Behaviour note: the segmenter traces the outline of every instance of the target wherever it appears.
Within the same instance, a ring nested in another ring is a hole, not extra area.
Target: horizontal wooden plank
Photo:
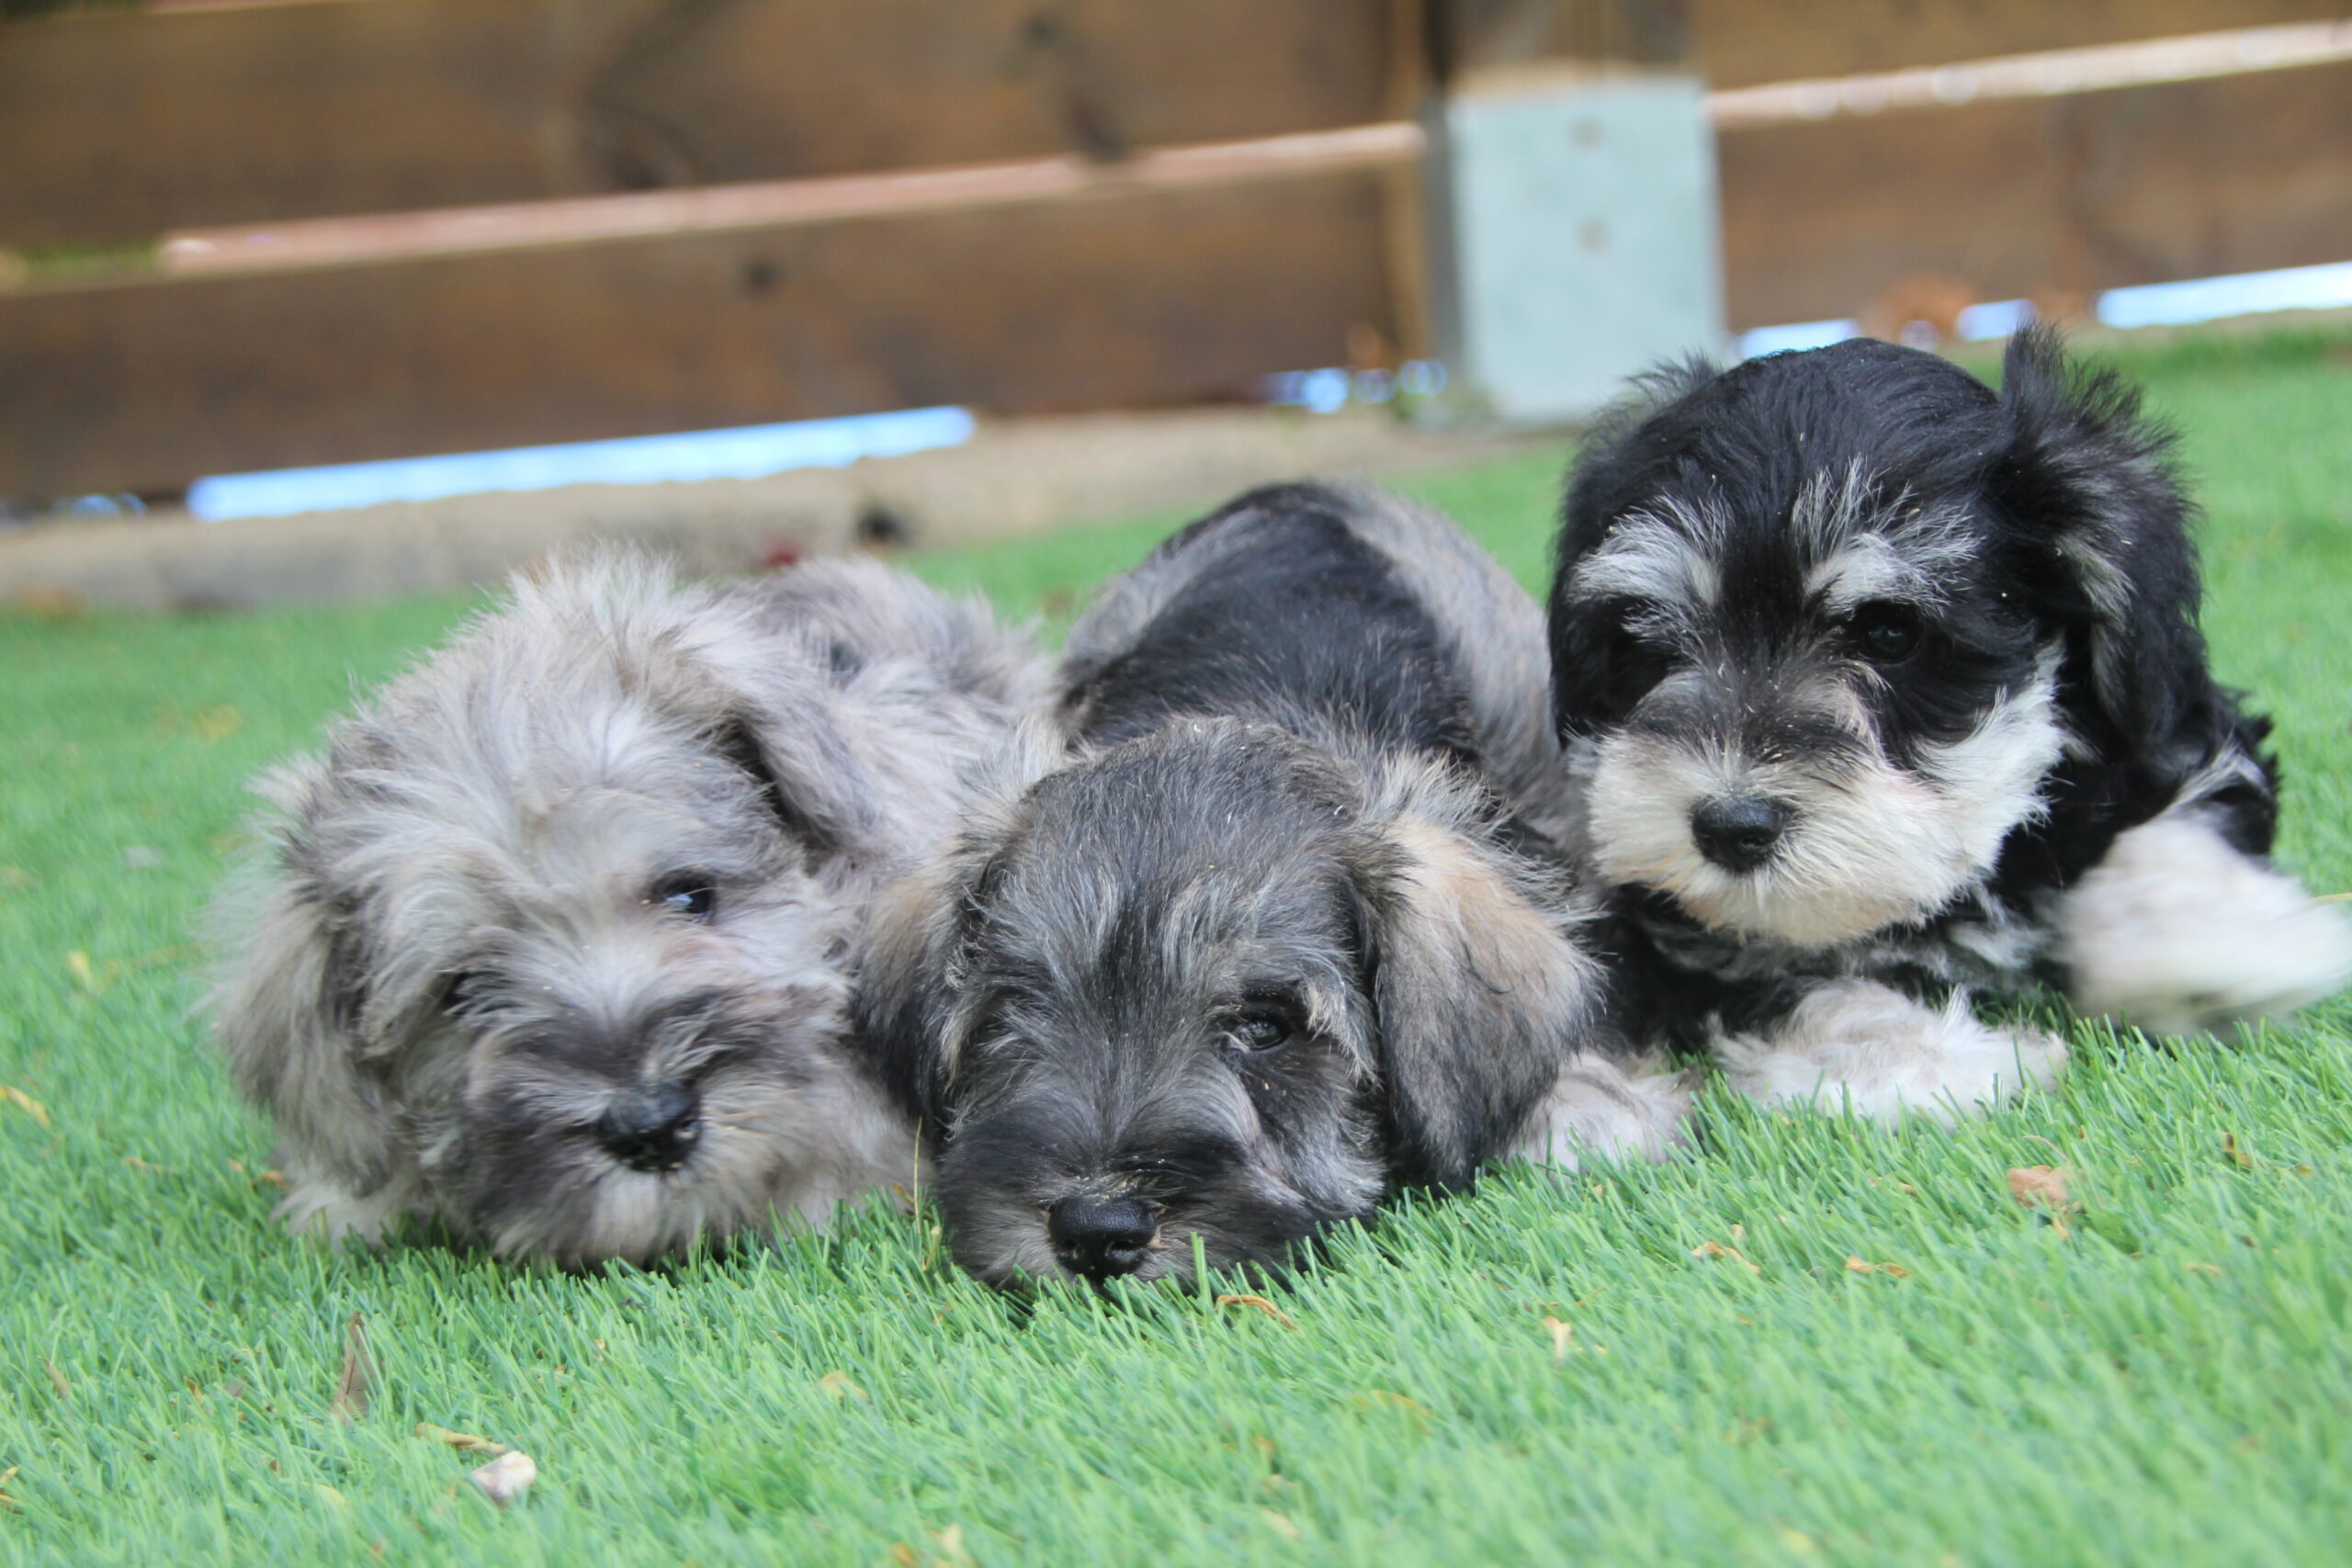
[[[1718,139],[1730,320],[1737,328],[1853,316],[1883,288],[1928,273],[1964,280],[1984,299],[2089,292],[2105,288],[2352,259],[2352,65],[2335,65],[2041,99],[2018,99],[1930,110],[1724,131]]]
[[[375,4],[74,17],[0,24],[1,245],[51,245],[136,238],[175,228],[488,203],[665,186],[779,179],[1259,137],[1378,120],[1394,112],[1390,0],[383,0]]]
[[[1684,61],[1717,88],[1869,72],[2283,23],[2336,19],[2345,14],[2344,0],[1443,0],[1440,45],[1458,70],[1547,59],[1592,59],[1658,63]]]
[[[322,272],[0,299],[0,494],[165,488],[208,473],[710,427],[953,402],[1008,412],[1176,403],[1247,394],[1264,373],[1345,361],[1351,330],[1400,333],[1384,261],[1382,175],[1350,171],[1262,186],[1109,195],[1078,203],[877,219],[762,233],[701,236]]]

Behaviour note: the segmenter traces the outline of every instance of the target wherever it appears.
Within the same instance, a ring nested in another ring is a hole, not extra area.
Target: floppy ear
[[[377,1088],[361,1069],[356,1021],[365,1001],[356,957],[323,896],[300,865],[303,851],[298,819],[275,828],[272,859],[232,883],[213,909],[214,927],[222,933],[227,961],[209,998],[213,1032],[241,1090],[273,1117],[288,1160],[308,1185],[324,1181],[350,1200],[364,1200],[390,1182],[402,1157]],[[323,781],[314,762],[279,773],[264,786],[294,813]],[[322,1193],[296,1191],[288,1200],[314,1210],[326,1204]]]
[[[2026,536],[2029,576],[2037,582],[2042,617],[2068,638],[2063,695],[2071,719],[2105,757],[2128,757],[2169,785],[2202,763],[2229,727],[2209,673],[2205,646],[2197,621],[2200,586],[2188,527],[2191,510],[2172,467],[2172,433],[2143,413],[2139,393],[2112,370],[2069,369],[2057,334],[2033,327],[2013,336],[2007,355],[2001,400],[2007,438],[1990,476],[1996,502]]]
[[[1027,787],[1059,761],[1059,734],[1043,722],[1021,726],[986,761],[987,776],[977,782],[979,796],[960,833],[918,869],[889,885],[877,896],[857,961],[852,1010],[859,1045],[869,1069],[932,1140],[943,1133],[955,1064],[982,1000],[966,984],[966,957],[978,923],[985,919],[1004,852],[1023,829]]]
[[[1378,1063],[1387,1100],[1393,1177],[1450,1189],[1468,1183],[1481,1164],[1507,1151],[1597,1023],[1602,986],[1600,965],[1578,945],[1577,917],[1566,909],[1565,893],[1536,866],[1505,852],[1472,818],[1469,805],[1427,786],[1411,790],[1422,797],[1374,817],[1355,875],[1379,1036]]]
[[[935,1142],[943,1129],[952,1058],[961,1043],[962,957],[977,917],[989,855],[978,845],[965,845],[888,886],[878,897],[857,968],[852,1010],[858,1045],[870,1071],[902,1110],[919,1122],[925,1142]]]

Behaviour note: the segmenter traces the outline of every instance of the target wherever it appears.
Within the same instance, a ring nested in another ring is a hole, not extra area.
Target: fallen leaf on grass
[[[1547,1315],[1541,1321],[1551,1338],[1555,1361],[1564,1361],[1569,1350],[1573,1334],[1573,1325],[1556,1317]]]
[[[374,1372],[361,1314],[355,1312],[347,1323],[343,1364],[331,1408],[337,1418],[350,1423],[366,1416],[370,1401]]]
[[[1400,1393],[1385,1390],[1373,1390],[1354,1397],[1351,1403],[1365,1410],[1391,1409],[1403,1412],[1424,1435],[1430,1429],[1433,1418],[1428,1408],[1418,1401]]]
[[[53,1363],[44,1359],[42,1365],[48,1378],[60,1399],[70,1403],[74,1397],[72,1386],[67,1379]]]
[[[197,715],[188,725],[189,730],[200,739],[209,742],[217,742],[236,733],[242,727],[242,714],[235,706],[223,705],[204,710]]]
[[[2233,1134],[2224,1134],[2223,1149],[2229,1158],[2242,1168],[2252,1169],[2256,1163],[2254,1156],[2239,1145]]]
[[[1296,1328],[1295,1323],[1272,1302],[1261,1296],[1249,1294],[1223,1294],[1216,1297],[1216,1304],[1221,1307],[1237,1305],[1251,1307],[1268,1315],[1286,1328]]]
[[[427,1423],[419,1423],[414,1429],[415,1437],[440,1443],[463,1451],[481,1451],[495,1457],[503,1455],[511,1451],[508,1446],[474,1435],[455,1431]]]
[[[7,1492],[6,1488],[19,1472],[20,1466],[11,1466],[0,1472],[0,1506],[17,1512],[23,1512],[22,1504]]]
[[[1692,1258],[1700,1259],[1729,1258],[1738,1263],[1751,1274],[1761,1274],[1760,1267],[1749,1261],[1735,1248],[1709,1240],[1702,1243],[1691,1252]]]
[[[537,1467],[530,1456],[518,1450],[509,1450],[469,1473],[467,1480],[492,1503],[503,1508],[520,1496],[537,1480]]]
[[[20,1089],[7,1086],[0,1086],[0,1100],[14,1105],[30,1115],[45,1129],[51,1125],[50,1118],[43,1105]]]
[[[2201,1262],[2190,1261],[2184,1265],[2186,1270],[2193,1274],[2200,1274],[2219,1277],[2223,1271],[2220,1267]]]
[[[1909,1278],[1909,1271],[1899,1265],[1892,1262],[1871,1263],[1857,1256],[1849,1255],[1845,1261],[1844,1267],[1847,1271],[1867,1275],[1874,1273],[1883,1273],[1894,1278]]]
[[[819,1381],[819,1385],[836,1401],[854,1398],[863,1403],[872,1403],[869,1394],[843,1372],[837,1371],[825,1373]]]
[[[2069,1201],[2067,1179],[2071,1173],[2066,1168],[2041,1165],[2023,1168],[2010,1168],[2007,1173],[2007,1188],[2014,1201],[2023,1207],[2041,1206],[2055,1211],[2063,1209]]]
[[[888,1549],[890,1558],[902,1568],[916,1568],[920,1561],[919,1555],[911,1546],[903,1541],[894,1541]]]
[[[1299,1527],[1285,1516],[1272,1509],[1261,1509],[1261,1516],[1269,1527],[1289,1540],[1297,1541],[1303,1539],[1303,1533]]]

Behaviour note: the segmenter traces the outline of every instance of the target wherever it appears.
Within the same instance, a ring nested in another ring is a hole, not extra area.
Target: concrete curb
[[[1500,456],[1556,436],[1430,432],[1374,410],[1313,417],[1290,410],[1227,409],[1144,414],[1088,415],[986,424],[966,446],[759,479],[479,495],[332,513],[198,525],[181,513],[134,520],[51,523],[0,534],[0,604],[60,614],[85,605],[151,611],[239,609],[285,602],[328,602],[452,591],[495,580],[552,550],[592,541],[627,541],[665,550],[697,573],[757,570],[795,555],[845,550],[878,530],[923,547],[978,543],[1082,522],[1205,506],[1251,484],[1307,474],[1374,476]]]

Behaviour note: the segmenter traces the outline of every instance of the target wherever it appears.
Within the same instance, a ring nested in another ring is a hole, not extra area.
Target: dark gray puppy
[[[845,1053],[849,982],[874,890],[944,837],[964,808],[971,764],[1048,694],[1043,664],[986,615],[872,562],[821,562],[739,587],[683,586],[650,559],[609,554],[514,583],[509,599],[332,728],[326,750],[266,777],[268,855],[222,902],[230,963],[214,998],[217,1032],[242,1089],[276,1118],[289,1191],[281,1213],[295,1230],[373,1239],[396,1215],[425,1216],[506,1258],[645,1260],[789,1214],[820,1224],[838,1201],[914,1174],[910,1127]]]
[[[1660,1151],[1675,1140],[1682,1090],[1594,1050],[1605,986],[1564,866],[1505,810],[1492,781],[1559,773],[1554,744],[1528,707],[1544,693],[1541,620],[1529,599],[1443,517],[1376,494],[1296,485],[1256,491],[1182,531],[1109,591],[1072,633],[1063,672],[1075,761],[1032,782],[1041,757],[933,868],[888,896],[860,996],[870,1040],[937,1148],[937,1187],[956,1259],[980,1278],[1191,1278],[1195,1266],[1272,1265],[1324,1225],[1364,1215],[1395,1185],[1462,1186],[1484,1162],[1510,1152]]]

